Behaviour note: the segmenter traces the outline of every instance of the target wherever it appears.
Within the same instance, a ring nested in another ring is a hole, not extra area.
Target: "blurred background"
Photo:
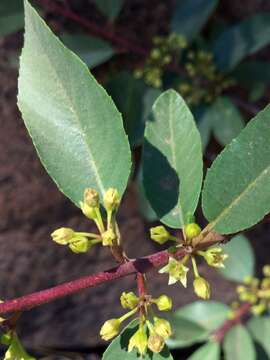
[[[252,117],[269,103],[270,65],[270,0],[247,0],[243,2],[228,0],[75,0],[35,0],[31,1],[55,33],[86,62],[92,72],[113,98],[123,117],[133,152],[134,164],[133,174],[119,214],[119,222],[127,254],[131,257],[143,256],[162,249],[149,240],[148,229],[156,223],[156,217],[147,202],[141,186],[140,161],[144,125],[153,103],[162,90],[173,87],[182,95],[190,106],[200,129],[203,141],[205,165],[206,169],[223,147],[235,137]],[[110,252],[103,248],[97,247],[87,254],[75,254],[51,241],[50,234],[57,227],[68,226],[82,231],[92,227],[78,209],[60,193],[40,163],[16,105],[19,56],[23,43],[23,0],[1,0],[0,5],[0,273],[0,299],[10,299],[80,277],[115,265]],[[51,356],[58,352],[59,358],[100,359],[104,345],[98,335],[99,329],[105,320],[121,314],[119,299],[121,291],[134,290],[134,277],[129,277],[113,283],[100,286],[25,313],[19,322],[18,331],[25,345],[35,353]],[[234,301],[236,285],[244,276],[260,272],[262,265],[270,262],[268,241],[270,226],[267,220],[247,233],[240,245],[243,257],[238,257],[238,267],[233,274],[221,274],[200,264],[201,273],[214,285],[212,299],[228,303]],[[179,285],[167,287],[167,276],[158,276],[155,271],[148,275],[150,290],[155,296],[165,292],[174,298],[174,309],[196,300],[192,289],[183,290]],[[185,359],[190,349],[177,352],[177,359]],[[198,218],[201,225],[205,223],[199,211]]]

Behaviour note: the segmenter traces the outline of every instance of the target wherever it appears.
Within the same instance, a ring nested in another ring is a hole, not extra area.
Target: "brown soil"
[[[76,255],[52,242],[49,235],[51,231],[60,226],[69,226],[80,230],[89,229],[89,223],[81,214],[58,190],[41,165],[16,107],[16,95],[17,71],[9,65],[7,59],[21,46],[21,35],[17,36],[10,36],[1,42],[0,55],[0,210],[0,269],[1,273],[0,298],[8,299],[42,289],[104,269],[115,266],[110,254],[106,249],[97,247],[87,255]],[[102,344],[98,334],[99,328],[106,319],[117,316],[121,313],[119,298],[121,291],[134,289],[135,282],[133,276],[113,283],[104,285],[35,309],[24,314],[19,324],[19,330],[26,345],[35,349],[66,348],[64,349],[85,348]],[[159,249],[147,238],[147,227],[139,214],[134,187],[130,184],[119,215],[119,221],[128,255],[134,257],[149,254]],[[166,276],[160,276],[155,271],[148,276],[148,288],[154,296],[165,292],[174,298],[175,308],[195,299],[191,287],[186,292],[179,285],[168,287]],[[229,302],[234,298],[234,284],[224,281],[217,273],[202,266],[201,273],[206,275],[214,286],[213,299]],[[270,225],[266,225],[250,232],[250,237],[256,249],[259,263],[262,264],[270,260],[266,250]],[[145,22],[139,23],[139,29],[143,28],[153,13],[146,5]],[[150,34],[158,29],[152,24],[158,23],[159,14],[150,23]],[[159,7],[169,15],[169,11],[162,1],[155,0]],[[257,4],[267,2],[253,0],[252,3],[258,11]],[[223,1],[224,8],[230,9],[229,3],[238,3]],[[139,5],[141,1],[130,1],[131,6]],[[124,17],[119,20],[124,23]],[[129,6],[126,11],[128,16]],[[92,355],[91,359],[97,359]]]

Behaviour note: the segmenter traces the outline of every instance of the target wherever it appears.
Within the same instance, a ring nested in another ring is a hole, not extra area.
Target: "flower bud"
[[[69,248],[75,253],[86,253],[91,247],[92,246],[91,243],[86,237],[82,236],[77,236],[75,240],[69,244]]]
[[[163,338],[159,335],[155,333],[153,333],[149,336],[148,340],[147,345],[150,350],[154,353],[158,353],[161,352],[165,344],[165,342]]]
[[[252,306],[251,311],[255,316],[260,316],[265,310],[266,312],[267,307],[265,303],[263,302],[259,302],[261,303]]]
[[[154,319],[154,331],[163,338],[166,339],[172,335],[172,331],[171,327],[170,322],[164,319],[155,317],[157,318]]]
[[[160,225],[161,226],[157,226],[150,229],[150,238],[154,241],[155,241],[160,244],[163,244],[168,241],[170,237],[170,233],[168,232],[164,226]]]
[[[56,230],[52,233],[51,234],[52,240],[61,245],[66,245],[74,238],[75,234],[75,233],[71,228],[67,228],[63,227]]]
[[[110,188],[105,192],[104,199],[104,205],[106,210],[109,211],[113,211],[117,209],[120,203],[120,197],[118,192],[117,189],[111,188]]]
[[[90,188],[86,188],[84,192],[84,203],[88,205],[90,207],[99,207],[99,196],[98,192],[94,189]]]
[[[10,345],[12,341],[12,337],[11,332],[7,332],[9,333],[6,333],[1,336],[1,341],[0,339],[1,344],[6,345]]]
[[[100,333],[101,338],[106,341],[110,340],[118,334],[120,326],[121,323],[119,319],[110,319],[105,322],[101,328]]]
[[[157,306],[160,312],[161,311],[167,311],[171,310],[172,306],[172,299],[166,295],[161,295],[160,297],[155,300],[154,301]]]
[[[121,295],[120,299],[121,305],[124,309],[133,309],[137,306],[139,302],[139,298],[132,292],[127,292],[129,293],[123,292]]]
[[[112,246],[115,242],[117,238],[116,234],[115,233],[112,229],[108,229],[108,230],[102,233],[102,242],[103,246]]]
[[[265,265],[263,268],[263,272],[264,276],[269,277],[270,277],[270,265]]]
[[[96,208],[92,207],[91,207],[84,202],[80,202],[80,206],[83,213],[87,218],[91,220],[95,220],[97,216],[96,212]]]
[[[210,297],[210,285],[207,281],[207,280],[201,277],[196,277],[193,283],[194,289],[195,292],[197,296],[205,300],[208,300]]]
[[[184,232],[186,236],[187,239],[192,239],[196,237],[201,233],[201,229],[199,225],[195,223],[191,223],[184,226]]]
[[[142,356],[146,353],[147,347],[147,335],[143,325],[139,327],[139,328],[133,335],[129,340],[128,348],[128,352],[130,352],[135,348],[137,348],[138,351],[141,356]]]

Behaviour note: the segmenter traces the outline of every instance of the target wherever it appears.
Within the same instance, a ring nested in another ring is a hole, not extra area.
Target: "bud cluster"
[[[218,71],[213,60],[213,55],[209,52],[200,50],[198,51],[193,51],[189,50],[186,55],[186,63],[185,65],[186,79],[179,84],[178,90],[185,99],[188,104],[193,105],[197,105],[201,103],[211,103],[225,90],[235,84],[234,80],[230,78],[226,75]]]
[[[244,281],[243,285],[237,286],[237,291],[240,302],[246,302],[252,304],[251,311],[254,315],[260,315],[264,312],[270,309],[270,265],[263,266],[263,273],[264,277],[260,280],[254,277],[247,277]],[[233,307],[238,308],[239,302]]]
[[[162,351],[166,340],[172,333],[171,327],[169,321],[155,316],[152,307],[154,304],[159,311],[169,311],[172,307],[172,299],[165,295],[162,295],[156,299],[149,295],[145,295],[141,297],[136,296],[133,292],[122,292],[120,299],[120,303],[124,309],[129,309],[128,312],[119,318],[107,320],[103,325],[100,331],[101,338],[107,341],[119,334],[121,324],[127,319],[136,314],[137,314],[135,318],[138,320],[139,325],[135,332],[129,339],[128,350],[130,352],[135,349],[142,357],[148,349],[154,353],[158,353]],[[149,311],[151,306],[151,312]]]
[[[135,70],[134,75],[137,78],[143,78],[147,84],[156,88],[162,87],[162,79],[166,66],[171,63],[174,55],[182,49],[186,48],[187,44],[185,39],[183,36],[173,33],[169,34],[171,35],[165,36],[158,36],[153,38],[153,46],[148,57],[145,62],[144,67],[139,69]]]
[[[75,253],[84,253],[90,250],[92,246],[100,243],[104,246],[112,246],[117,243],[118,239],[117,232],[117,225],[115,220],[115,216],[120,203],[120,197],[118,192],[115,188],[110,188],[105,192],[103,200],[104,205],[107,215],[107,224],[106,229],[101,215],[99,195],[97,191],[88,187],[84,192],[84,196],[83,201],[80,202],[81,209],[84,215],[89,219],[94,221],[99,231],[99,234],[84,232],[77,232],[70,228],[63,227],[56,230],[51,234],[52,240],[61,245],[66,245]]]

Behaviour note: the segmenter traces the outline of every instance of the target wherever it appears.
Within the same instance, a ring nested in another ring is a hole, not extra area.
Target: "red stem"
[[[234,326],[242,321],[244,316],[246,316],[249,311],[251,307],[251,303],[245,303],[235,312],[235,316],[231,319],[229,319],[223,323],[223,325],[219,328],[213,332],[212,337],[214,341],[218,342],[222,342],[227,332]]]
[[[133,274],[142,273],[142,274],[156,267],[159,267],[167,263],[170,254],[165,250],[145,257],[136,259],[125,263],[106,271],[83,277],[79,279],[62,284],[45,290],[43,290],[11,300],[6,301],[0,304],[0,314],[9,313],[9,312],[29,310],[30,309],[66,296],[80,291],[80,290],[92,287]],[[181,258],[187,254],[189,250],[181,249],[174,255],[178,258]]]

